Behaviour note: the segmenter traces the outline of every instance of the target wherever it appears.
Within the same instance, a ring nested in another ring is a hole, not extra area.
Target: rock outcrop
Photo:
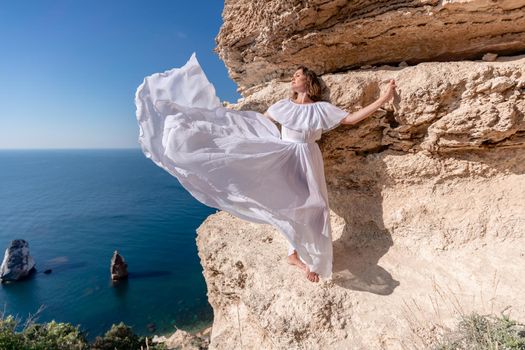
[[[525,301],[522,295],[525,283],[520,277],[525,258],[524,238],[479,239],[454,249],[437,249],[409,244],[417,237],[407,237],[407,244],[397,244],[403,237],[394,238],[397,232],[374,221],[383,215],[395,214],[399,209],[412,209],[408,215],[420,215],[420,222],[433,213],[417,211],[418,199],[417,188],[408,199],[406,188],[401,198],[396,198],[397,203],[407,203],[400,206],[392,206],[392,199],[382,206],[363,196],[354,197],[346,210],[346,215],[355,210],[355,223],[348,223],[334,213],[332,217],[334,245],[334,268],[333,279],[316,284],[309,282],[301,271],[286,263],[287,246],[284,238],[271,226],[244,222],[225,212],[220,212],[209,217],[198,230],[198,247],[208,288],[208,298],[215,312],[210,349],[428,349],[440,329],[453,326],[458,315],[475,311],[481,313],[497,313],[510,306],[512,318],[525,319]],[[350,237],[356,231],[367,244],[356,245]],[[423,233],[442,232],[436,227],[430,227]],[[452,214],[453,219],[457,214],[456,209]]]
[[[229,108],[263,111],[271,104],[289,94],[289,73],[299,64],[305,64],[319,72],[326,87],[325,99],[352,112],[375,101],[390,78],[396,80],[398,94],[394,100],[357,125],[341,126],[323,135],[319,143],[323,153],[332,217],[334,253],[334,277],[319,284],[310,283],[298,269],[286,263],[286,241],[272,226],[249,223],[222,212],[210,216],[198,230],[197,242],[214,316],[210,349],[428,349],[443,327],[451,326],[459,315],[471,312],[498,313],[510,306],[511,316],[525,322],[524,281],[517,277],[525,263],[525,20],[525,1],[403,1],[399,2],[293,1],[226,1],[223,15],[225,22],[217,39],[219,52],[244,97]]]
[[[525,144],[525,55],[509,57],[499,57],[495,62],[475,61],[441,62],[425,62],[415,66],[395,67],[384,65],[378,68],[323,75],[322,79],[327,87],[325,97],[333,103],[350,111],[355,111],[371,103],[380,96],[382,89],[390,78],[396,80],[398,96],[373,116],[355,126],[342,126],[324,138],[323,147],[328,158],[351,151],[362,153],[382,152],[386,149],[398,150],[404,153],[413,153],[426,150],[436,154],[448,151],[484,150],[514,147],[522,148]],[[237,104],[229,107],[264,112],[269,105],[287,96],[290,84],[276,81],[260,86]]]
[[[487,51],[508,55],[525,50],[525,0],[447,0],[357,1],[331,0],[276,0],[260,1],[226,0],[223,15],[224,23],[217,37],[217,52],[228,68],[231,77],[239,86],[239,90],[245,96],[250,94],[250,88],[272,80],[288,79],[296,65],[303,63],[320,74],[340,72],[366,65],[378,65],[405,62],[411,65],[428,61],[444,61],[470,59],[480,59]]]
[[[128,266],[123,257],[115,250],[113,255],[111,259],[110,271],[112,280],[115,281],[126,279],[127,279],[128,275],[128,270],[127,268]]]
[[[9,246],[6,250],[4,256],[0,269],[0,278],[2,282],[7,281],[16,281],[27,277],[35,271],[35,262],[29,253],[29,246],[28,242],[22,239],[15,239],[17,240],[12,240]]]

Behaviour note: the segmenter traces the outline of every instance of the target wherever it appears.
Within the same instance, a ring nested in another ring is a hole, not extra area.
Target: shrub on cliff
[[[23,332],[26,349],[43,350],[51,349],[62,350],[81,350],[88,349],[87,342],[84,333],[80,331],[78,326],[76,327],[68,323],[58,323],[53,320],[53,321],[43,324],[32,324]]]
[[[116,325],[112,325],[111,329],[102,337],[96,337],[95,341],[91,344],[88,343],[84,333],[79,330],[79,326],[75,327],[68,323],[60,323],[53,321],[41,324],[35,323],[31,319],[26,323],[22,330],[18,331],[20,320],[10,315],[0,317],[0,349],[5,350],[116,350],[163,350],[167,348],[162,344],[146,344],[146,338],[138,336],[132,332],[131,327],[127,326],[123,323]]]
[[[151,349],[160,350],[166,348],[161,344],[156,344],[154,345],[146,344],[146,337],[140,337],[133,333],[131,328],[122,322],[117,325],[113,324],[110,330],[102,337],[96,337],[95,341],[91,346],[90,350],[108,350],[121,349],[132,350]]]
[[[5,318],[0,319],[0,349],[13,350],[19,349],[23,348],[24,340],[23,335],[15,332],[18,323],[11,315]]]
[[[444,335],[436,348],[438,350],[473,350],[490,349],[513,350],[525,350],[525,325],[520,324],[503,314],[498,317],[491,315],[481,315],[473,313],[469,315],[462,316],[456,329],[449,332]]]
[[[26,325],[22,332],[15,332],[20,322],[10,315],[5,318],[0,319],[0,349],[7,350],[17,350],[21,349],[28,350],[88,350],[88,345],[85,336],[78,328],[66,323],[58,323],[54,321],[44,324],[38,324],[34,323]]]

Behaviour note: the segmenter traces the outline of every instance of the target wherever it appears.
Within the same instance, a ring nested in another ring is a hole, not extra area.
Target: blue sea
[[[0,253],[3,253],[13,239],[25,239],[29,244],[30,253],[36,263],[37,272],[26,280],[0,285],[0,311],[17,316],[23,321],[37,312],[37,323],[52,321],[71,323],[86,332],[89,340],[104,333],[115,323],[124,322],[140,335],[171,334],[178,328],[197,331],[211,324],[213,315],[206,295],[207,291],[196,247],[196,229],[205,218],[216,211],[200,203],[184,190],[176,179],[144,156],[140,150],[0,150]],[[110,260],[116,249],[128,264],[129,280],[113,285],[110,276]],[[47,269],[53,269],[49,275],[42,272]]]

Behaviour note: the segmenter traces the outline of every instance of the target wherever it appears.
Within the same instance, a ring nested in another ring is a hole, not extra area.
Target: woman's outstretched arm
[[[378,98],[378,99],[369,105],[355,112],[348,114],[341,122],[341,124],[355,124],[364,119],[365,119],[372,114],[380,107],[394,96],[395,88],[395,82],[393,79],[389,81],[388,89],[386,93]]]

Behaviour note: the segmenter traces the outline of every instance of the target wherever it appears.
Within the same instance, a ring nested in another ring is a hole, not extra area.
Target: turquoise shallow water
[[[2,255],[12,239],[24,239],[28,241],[31,254],[36,262],[37,272],[30,279],[14,283],[0,285],[0,310],[24,318],[44,307],[37,320],[42,323],[52,320],[80,325],[90,339],[107,331],[113,323],[123,322],[131,326],[137,334],[151,335],[147,324],[154,323],[156,327],[154,334],[170,334],[177,328],[197,330],[211,323],[213,316],[211,307],[207,301],[205,284],[195,242],[197,228],[205,218],[217,210],[202,205],[184,190],[176,179],[144,157],[140,150],[45,150],[17,151],[0,151],[0,247]],[[113,250],[118,250],[127,262],[130,275],[128,281],[115,285],[111,283],[109,269]],[[47,268],[53,269],[51,274],[42,273]]]

